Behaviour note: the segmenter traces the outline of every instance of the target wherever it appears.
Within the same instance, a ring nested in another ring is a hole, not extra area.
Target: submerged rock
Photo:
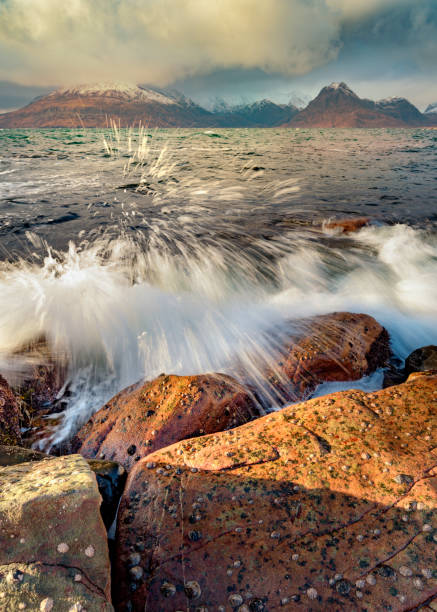
[[[282,357],[268,375],[270,384],[286,399],[296,401],[306,397],[321,383],[331,381],[343,381],[356,380],[387,364],[390,354],[388,332],[370,315],[340,312],[301,320],[295,334],[290,339]]]
[[[84,459],[76,455],[22,464],[0,468],[0,608],[2,612],[24,609],[33,610],[92,610],[108,612],[112,610],[110,594],[110,569],[106,532],[99,510],[101,500],[94,475]],[[91,547],[94,554],[86,554]]]
[[[319,611],[388,610],[405,611],[415,609],[435,595],[437,588],[435,557],[437,534],[437,477],[435,451],[437,440],[437,375],[415,375],[407,383],[371,394],[349,390],[291,406],[229,431],[188,440],[164,448],[137,463],[130,473],[119,511],[115,561],[115,605],[121,610],[161,612],[180,610],[298,610]],[[130,567],[142,569],[132,574]]]
[[[17,401],[6,380],[0,375],[0,444],[10,444],[12,445],[21,443],[20,422],[21,411]]]
[[[74,447],[84,456],[90,458],[96,457],[117,461],[129,470],[138,460],[156,450],[183,439],[199,435],[221,431],[248,421],[258,412],[248,391],[229,376],[218,374],[206,374],[195,376],[169,376],[163,375],[152,381],[139,386],[130,387],[117,395],[92,417],[78,433]]]

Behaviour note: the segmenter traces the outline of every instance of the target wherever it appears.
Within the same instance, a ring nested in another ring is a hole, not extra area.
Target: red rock
[[[211,433],[244,423],[257,413],[255,405],[247,390],[230,377],[219,374],[206,374],[197,376],[169,376],[163,375],[152,381],[139,386],[130,387],[117,395],[92,417],[77,435],[75,446],[84,457],[98,457],[116,461],[128,469],[139,459],[156,450],[180,440],[205,433]]]
[[[367,217],[357,217],[355,218],[337,219],[328,221],[324,224],[324,228],[329,229],[340,229],[344,233],[348,233],[357,231],[363,227],[367,226],[370,222],[370,219]]]
[[[115,600],[119,610],[173,612],[177,610],[296,610],[328,612],[362,610],[404,612],[418,608],[437,594],[437,577],[435,569],[437,530],[437,427],[437,373],[416,377],[400,386],[369,394],[359,391],[337,393],[289,407],[229,431],[177,443],[143,459],[131,470],[119,511],[115,563]]]
[[[8,444],[12,445],[21,443],[20,422],[20,409],[16,399],[6,380],[0,375],[0,444]]]
[[[298,330],[290,340],[284,351],[284,355],[268,375],[269,382],[274,389],[278,389],[281,395],[289,400],[294,401],[307,397],[318,384],[329,381],[341,381],[356,380],[385,365],[390,355],[389,338],[387,331],[369,315],[340,312],[299,320]]]

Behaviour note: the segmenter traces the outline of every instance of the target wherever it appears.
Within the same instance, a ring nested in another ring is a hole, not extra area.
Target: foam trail
[[[43,263],[3,264],[0,273],[0,356],[5,363],[15,351],[38,338],[46,338],[54,354],[66,356],[71,384],[71,398],[61,426],[57,431],[53,442],[62,441],[117,391],[141,378],[151,378],[162,372],[183,374],[216,371],[235,373],[235,363],[239,364],[238,375],[265,389],[264,370],[277,354],[277,347],[271,336],[289,328],[289,323],[311,315],[343,310],[373,314],[390,331],[394,351],[401,359],[418,346],[437,342],[437,288],[434,280],[437,274],[437,248],[435,237],[403,225],[389,227],[369,227],[356,234],[353,247],[325,249],[304,237],[288,236],[294,247],[280,254],[276,245],[268,277],[258,273],[259,261],[242,253],[213,246],[190,249],[181,245],[178,254],[172,254],[160,240],[142,247],[126,239],[99,243],[82,250],[71,244],[68,253],[49,252]]]

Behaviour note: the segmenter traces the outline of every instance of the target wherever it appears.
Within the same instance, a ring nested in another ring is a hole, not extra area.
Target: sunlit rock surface
[[[180,440],[198,435],[220,431],[246,422],[258,413],[253,400],[248,391],[229,376],[217,374],[208,374],[196,376],[169,376],[163,375],[154,380],[143,385],[129,388],[117,395],[92,417],[78,433],[76,443],[82,456],[91,458],[96,457],[117,461],[129,470],[141,458],[156,450]]]
[[[0,612],[10,612],[23,609],[66,612],[72,610],[105,611],[113,610],[110,597],[110,567],[106,531],[99,511],[101,500],[95,477],[82,457],[74,455],[0,468]]]
[[[357,380],[378,368],[386,365],[390,354],[388,332],[370,315],[339,312],[301,320],[273,371],[268,375],[270,384],[275,388],[288,400],[296,401],[308,396],[318,384],[325,382]]]
[[[357,391],[338,393],[286,408],[230,431],[181,442],[153,454],[139,462],[130,474],[119,512],[115,575],[115,600],[120,609],[158,611],[193,610],[284,610],[326,611],[381,610],[404,611],[417,609],[437,594],[436,548],[437,544],[436,447],[437,373],[416,374],[405,384],[370,394]]]

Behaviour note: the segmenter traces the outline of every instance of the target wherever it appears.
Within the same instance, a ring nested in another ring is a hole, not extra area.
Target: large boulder
[[[318,384],[330,381],[343,381],[356,380],[386,365],[390,355],[389,338],[387,331],[370,315],[344,312],[337,312],[300,320],[286,344],[281,356],[267,375],[271,388],[286,400],[297,401],[308,397]]]
[[[94,459],[88,459],[87,462],[96,477],[98,488],[102,498],[102,502],[100,507],[100,511],[106,527],[109,529],[114,521],[119,501],[122,495],[127,476],[125,469],[120,465],[114,462]],[[39,461],[47,459],[54,459],[54,457],[38,451],[26,448],[15,446],[0,445],[0,467],[16,465],[27,462]]]
[[[247,422],[258,412],[248,391],[229,376],[218,374],[206,374],[195,376],[169,376],[163,375],[152,381],[139,386],[130,387],[117,395],[92,417],[76,436],[75,447],[84,456],[90,458],[95,457],[117,461],[129,470],[136,461],[154,451],[180,440],[198,435],[220,431]]]
[[[402,385],[370,394],[359,391],[337,393],[286,408],[230,431],[179,442],[140,461],[130,473],[118,514],[114,599],[118,610],[146,611],[207,610],[248,612],[277,610],[328,611],[414,611],[437,594],[436,548],[437,544],[437,427],[437,373],[417,376]]]
[[[20,409],[16,399],[6,380],[0,375],[0,444],[8,444],[12,445],[21,443],[20,422]]]
[[[112,608],[110,594],[110,567],[106,532],[99,510],[101,501],[95,477],[85,460],[80,455],[65,456],[0,468],[0,612],[24,609],[34,611],[68,611],[91,610],[109,612]]]

